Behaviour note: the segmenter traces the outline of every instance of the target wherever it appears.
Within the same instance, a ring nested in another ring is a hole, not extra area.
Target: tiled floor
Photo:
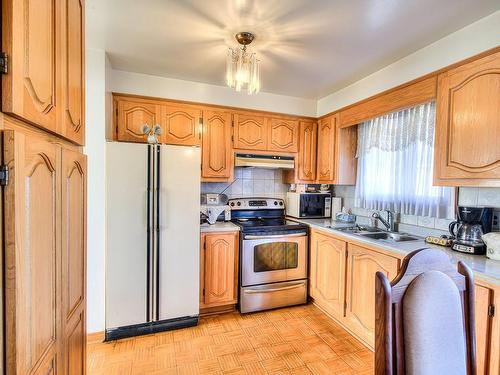
[[[308,305],[246,315],[234,313],[201,319],[199,326],[110,343],[89,342],[87,350],[88,375],[173,374],[356,374],[366,375],[373,373],[373,354],[314,306]]]

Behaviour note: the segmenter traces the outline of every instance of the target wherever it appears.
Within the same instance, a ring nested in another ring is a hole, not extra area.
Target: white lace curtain
[[[453,218],[453,188],[432,186],[433,180],[434,133],[435,123],[435,102],[430,102],[418,106],[379,117],[363,123],[358,127],[358,163],[356,193],[357,204],[365,209],[382,210],[388,209],[394,212],[411,215],[426,216],[441,218]]]

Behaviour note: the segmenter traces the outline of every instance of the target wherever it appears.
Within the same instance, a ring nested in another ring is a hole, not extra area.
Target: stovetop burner
[[[264,232],[268,234],[271,232],[281,233],[307,230],[308,226],[304,224],[292,221],[285,218],[284,203],[282,199],[266,198],[242,198],[238,199],[232,199],[228,201],[231,209],[232,222],[240,227],[242,232],[247,233]],[[259,202],[257,206],[255,202]]]

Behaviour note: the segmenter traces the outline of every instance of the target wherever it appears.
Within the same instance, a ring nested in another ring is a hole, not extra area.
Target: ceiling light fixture
[[[239,92],[246,87],[247,93],[252,94],[258,93],[260,90],[260,76],[259,61],[254,53],[247,51],[247,47],[255,38],[254,34],[247,32],[240,32],[234,36],[241,46],[242,47],[234,48],[229,48],[227,55],[226,66],[226,82],[228,86]]]

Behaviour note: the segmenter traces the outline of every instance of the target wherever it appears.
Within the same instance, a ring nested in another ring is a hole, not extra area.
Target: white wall
[[[110,85],[112,91],[116,92],[181,100],[261,110],[307,116],[316,116],[316,100],[279,95],[262,92],[256,95],[249,95],[244,92],[239,93],[232,89],[227,87],[195,82],[116,70],[111,70]]]
[[[105,318],[104,311],[105,297],[104,299],[105,287],[104,271],[105,267],[105,115],[106,111],[105,104],[105,96],[106,88],[105,82],[106,56],[103,50],[86,49],[86,141],[85,152],[88,158],[87,207],[87,333],[104,331]]]
[[[338,91],[318,100],[316,113],[320,116],[336,110],[348,105],[437,70],[486,50],[500,45],[500,11],[499,11],[439,40],[372,74]]]

